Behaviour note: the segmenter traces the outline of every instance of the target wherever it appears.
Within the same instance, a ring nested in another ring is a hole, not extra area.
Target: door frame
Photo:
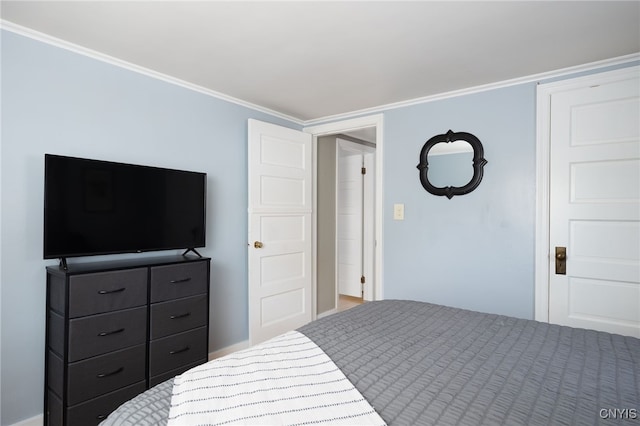
[[[382,113],[373,115],[306,127],[302,129],[304,132],[312,134],[313,138],[312,145],[314,162],[313,167],[313,202],[312,225],[313,241],[317,241],[317,155],[318,137],[336,134],[364,128],[376,127],[375,186],[375,256],[373,300],[382,300],[384,296],[383,291],[383,234],[382,230],[383,218],[383,148],[384,144],[383,137],[384,132],[383,125],[384,117]],[[314,300],[312,308],[314,320],[317,316],[317,274],[314,273],[312,283],[312,292]],[[313,243],[312,268],[317,272],[317,245]]]
[[[551,150],[550,132],[551,96],[561,92],[616,81],[624,78],[637,76],[640,71],[640,66],[632,66],[616,70],[597,73],[582,77],[573,78],[556,82],[537,85],[536,113],[536,221],[535,244],[534,285],[534,319],[543,322],[549,322],[549,314],[550,234],[550,207],[549,203],[550,191],[550,158]]]

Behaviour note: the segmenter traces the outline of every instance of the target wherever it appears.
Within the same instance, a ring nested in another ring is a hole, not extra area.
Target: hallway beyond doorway
[[[345,295],[339,295],[338,306],[338,312],[341,312],[362,304],[364,302],[363,299]]]

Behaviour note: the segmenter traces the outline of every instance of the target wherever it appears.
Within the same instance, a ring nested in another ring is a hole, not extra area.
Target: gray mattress
[[[420,302],[390,300],[367,303],[348,311],[315,321],[299,329],[326,352],[389,425],[545,425],[640,424],[640,339],[587,330],[570,328],[503,316],[479,313]],[[102,425],[166,425],[169,408],[172,380],[149,390],[116,410]]]

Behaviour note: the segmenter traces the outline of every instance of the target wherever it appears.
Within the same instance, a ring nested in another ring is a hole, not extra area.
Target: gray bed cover
[[[640,339],[490,314],[486,314],[414,301],[387,300],[367,303],[342,313],[329,316],[304,326],[299,329],[326,352],[389,425],[547,425],[640,424]],[[172,384],[170,380],[142,394],[116,410],[102,425],[149,425],[166,424]]]

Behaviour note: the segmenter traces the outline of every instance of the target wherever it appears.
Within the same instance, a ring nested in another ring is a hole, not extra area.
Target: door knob
[[[261,248],[263,247],[263,243],[259,241],[255,241],[254,243],[254,247],[257,248]]]
[[[556,268],[555,266],[556,271],[555,273],[559,275],[566,275],[566,247],[555,247],[555,262]]]

